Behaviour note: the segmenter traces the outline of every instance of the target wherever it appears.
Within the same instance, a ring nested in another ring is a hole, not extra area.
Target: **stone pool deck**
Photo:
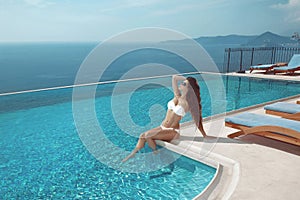
[[[299,188],[300,182],[300,147],[254,135],[245,136],[239,139],[233,139],[227,138],[227,135],[238,130],[226,127],[224,123],[224,116],[219,116],[212,119],[208,119],[203,123],[209,135],[218,137],[218,139],[207,139],[203,140],[200,133],[195,137],[192,133],[196,132],[194,125],[185,124],[182,128],[180,140],[173,143],[175,144],[164,143],[165,146],[171,148],[180,148],[183,153],[187,155],[191,154],[195,158],[207,163],[214,161],[221,164],[220,174],[210,188],[196,199],[207,199],[260,200],[267,200],[268,199],[277,200],[287,199],[292,200],[296,200],[300,199],[300,192]],[[254,74],[245,73],[241,76],[245,76],[269,78],[300,81],[300,76],[267,75],[258,73]],[[227,116],[236,114],[242,112],[251,112],[264,114],[263,105],[241,110],[227,114]],[[291,98],[280,100],[294,103],[300,99],[300,94]]]
[[[285,80],[296,81],[300,81],[300,71],[297,71],[293,74],[295,75],[283,74],[278,74],[274,75],[272,72],[266,73],[264,73],[264,70],[256,70],[251,73],[248,71],[247,71],[244,73],[238,73],[234,72],[230,73],[226,73],[229,75],[240,76],[252,77],[259,78],[273,79],[278,80]]]

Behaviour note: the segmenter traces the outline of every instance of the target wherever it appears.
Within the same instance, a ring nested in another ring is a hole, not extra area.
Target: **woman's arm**
[[[175,98],[176,97],[177,97],[181,96],[180,91],[178,87],[178,81],[183,81],[187,79],[183,76],[175,75],[173,75],[172,78],[172,85]]]

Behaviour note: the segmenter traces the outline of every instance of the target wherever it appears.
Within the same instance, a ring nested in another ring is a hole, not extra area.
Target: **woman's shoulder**
[[[179,101],[180,96],[179,98],[179,96],[174,96],[172,100],[170,101],[173,101],[175,105],[177,105]]]

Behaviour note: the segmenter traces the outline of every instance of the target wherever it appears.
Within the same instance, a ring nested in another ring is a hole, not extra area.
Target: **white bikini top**
[[[172,110],[174,113],[178,115],[183,117],[186,114],[184,108],[180,105],[177,104],[176,106],[173,100],[172,100],[170,101],[169,101],[167,105],[168,109]]]

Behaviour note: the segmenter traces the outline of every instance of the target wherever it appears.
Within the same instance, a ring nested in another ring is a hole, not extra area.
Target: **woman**
[[[157,153],[155,140],[161,140],[169,142],[174,139],[178,139],[180,136],[179,132],[180,126],[180,121],[184,115],[188,112],[190,112],[194,121],[202,135],[206,138],[206,134],[202,122],[202,110],[200,96],[200,89],[198,84],[195,78],[191,77],[186,78],[182,76],[173,75],[172,80],[172,85],[174,94],[174,98],[168,102],[168,108],[165,119],[159,127],[149,130],[141,134],[135,148],[122,162],[124,162],[133,157],[140,149],[144,148],[146,141],[155,154]],[[178,81],[182,81],[179,87],[178,86]]]

